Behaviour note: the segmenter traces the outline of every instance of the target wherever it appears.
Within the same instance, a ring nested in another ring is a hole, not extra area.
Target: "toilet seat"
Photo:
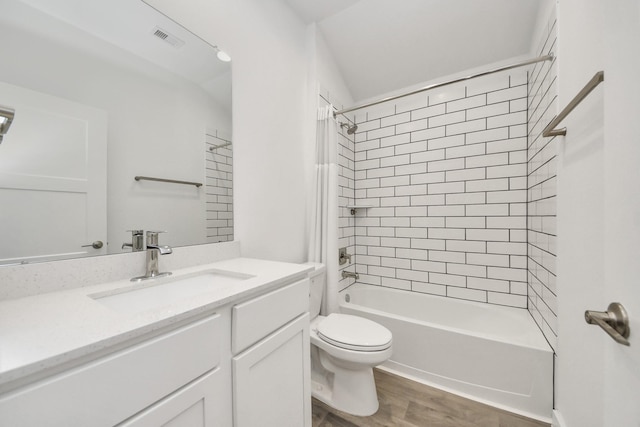
[[[317,331],[318,337],[324,341],[341,348],[358,351],[379,351],[384,350],[390,347],[392,339],[392,334],[387,328],[373,321],[361,317],[343,314],[332,313],[320,322],[317,326]]]

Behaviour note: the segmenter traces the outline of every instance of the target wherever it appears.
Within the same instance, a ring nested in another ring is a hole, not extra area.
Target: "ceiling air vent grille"
[[[159,27],[156,27],[152,30],[152,34],[159,39],[167,43],[175,48],[179,48],[183,46],[185,42],[177,37],[171,34],[167,31]]]

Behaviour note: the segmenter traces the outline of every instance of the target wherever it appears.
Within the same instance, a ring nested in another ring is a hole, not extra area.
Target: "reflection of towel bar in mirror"
[[[232,145],[232,143],[231,142],[227,142],[219,145],[213,145],[209,147],[209,151],[213,152],[214,150],[225,147]]]
[[[143,176],[136,176],[133,178],[137,181],[143,180],[163,182],[180,184],[189,185],[193,185],[199,188],[204,184],[198,182],[194,182],[186,181],[167,179],[159,178]]]
[[[3,136],[7,133],[12,123],[15,114],[15,110],[7,107],[0,106],[0,143],[2,143]]]

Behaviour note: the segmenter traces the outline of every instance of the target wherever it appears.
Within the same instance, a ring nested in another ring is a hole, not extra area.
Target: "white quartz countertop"
[[[48,372],[74,361],[86,360],[132,339],[153,333],[185,320],[214,310],[233,301],[239,301],[306,277],[313,266],[243,258],[236,258],[174,271],[171,276],[134,283],[128,279],[102,284],[43,294],[0,302],[0,392],[22,380]],[[154,286],[211,270],[253,276],[233,283],[223,283],[204,293],[189,297],[177,297],[169,303],[131,314],[110,308],[95,299],[96,295],[108,295],[127,291],[132,288]]]

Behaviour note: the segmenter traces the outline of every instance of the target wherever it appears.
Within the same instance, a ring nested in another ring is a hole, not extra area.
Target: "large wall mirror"
[[[125,252],[131,251],[131,230],[164,230],[159,243],[180,246],[233,240],[231,88],[231,65],[219,59],[219,51],[139,0],[0,0],[0,111],[13,111],[13,118],[7,131],[8,119],[0,117],[0,128],[7,130],[0,144],[0,265]]]

